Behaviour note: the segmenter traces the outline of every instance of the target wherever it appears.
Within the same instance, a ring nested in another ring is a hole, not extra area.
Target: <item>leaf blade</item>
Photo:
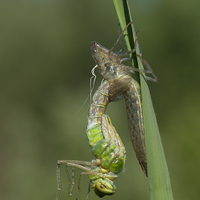
[[[150,93],[148,86],[146,82],[141,74],[140,75],[136,74],[139,78],[141,86],[142,101],[144,120],[145,133],[146,141],[147,154],[148,168],[148,177],[150,196],[150,200],[173,200],[172,188],[171,187],[170,179],[164,152],[161,140],[158,126],[153,106]],[[125,28],[128,23],[132,20],[127,0],[113,0],[113,1],[117,14],[122,30]],[[136,36],[135,30],[133,25],[127,30],[126,34],[129,33],[125,40],[128,50],[134,49],[134,43]],[[133,54],[132,57],[132,62],[134,67],[138,67],[140,69],[144,69],[141,61],[139,57],[136,57],[136,54]],[[136,53],[140,54],[139,46],[136,44]],[[129,34],[132,32],[128,31],[131,29],[133,34]]]

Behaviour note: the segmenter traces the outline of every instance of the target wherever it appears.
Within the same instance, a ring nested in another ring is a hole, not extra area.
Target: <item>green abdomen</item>
[[[93,97],[93,101],[90,107],[88,118],[87,133],[89,144],[95,157],[101,161],[101,167],[110,171],[116,174],[120,172],[124,169],[125,165],[126,158],[126,154],[124,146],[115,129],[112,125],[110,120],[108,116],[104,115],[107,106],[109,102],[109,90],[110,84],[106,81],[104,81],[95,93]],[[104,126],[104,130],[102,130],[102,117],[104,120],[103,124]]]
[[[102,116],[105,112],[107,104],[108,106],[109,100],[109,84],[106,80],[105,82],[103,82],[95,93],[93,97],[92,103],[91,103],[89,111],[88,118],[87,130],[86,132],[88,137],[89,143],[92,149],[96,146],[96,144],[104,138],[102,131]]]

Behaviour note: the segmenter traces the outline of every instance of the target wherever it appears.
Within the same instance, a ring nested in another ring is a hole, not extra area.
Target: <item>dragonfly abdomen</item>
[[[133,146],[136,153],[136,156],[145,174],[147,175],[147,163],[146,154],[145,135],[144,126],[143,115],[141,98],[140,91],[140,87],[137,81],[135,80],[129,75],[125,72],[119,70],[118,74],[121,74],[118,76],[114,77],[107,81],[111,84],[110,97],[111,101],[115,101],[118,97],[118,96],[122,94],[124,96],[126,104],[127,115],[129,127],[129,130]],[[108,72],[109,76],[112,77],[112,73]]]
[[[142,109],[142,104],[140,94],[140,87],[138,83],[133,79],[130,83],[129,89],[125,91],[124,96],[126,104],[127,114],[128,121],[130,134],[133,146],[136,153],[137,158],[145,174],[147,175],[147,164],[146,153],[145,136],[144,125]]]
[[[87,129],[87,134],[92,151],[95,157],[100,161],[99,165],[103,168],[107,170],[116,174],[120,172],[124,169],[125,165],[126,157],[126,152],[123,144],[111,122],[109,117],[107,115],[104,115],[106,107],[110,101],[110,92],[111,88],[110,84],[105,80],[100,86],[93,96],[93,100],[90,106]],[[103,127],[103,129],[101,124],[108,125],[108,127]],[[102,119],[104,121],[102,124]],[[103,115],[105,116],[102,118]]]
[[[108,91],[109,85],[107,81],[106,81],[102,83],[93,96],[93,98],[92,102],[90,106],[88,117],[87,131],[86,131],[89,142],[89,144],[93,150],[94,149],[96,145],[96,144],[104,138],[102,131],[102,126],[101,128],[102,122],[102,115],[105,113],[106,107],[109,102],[109,93]],[[94,150],[93,151],[94,154]]]

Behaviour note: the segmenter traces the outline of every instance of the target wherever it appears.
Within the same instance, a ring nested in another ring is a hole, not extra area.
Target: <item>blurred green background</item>
[[[87,138],[85,134],[89,101],[82,107],[84,102],[89,94],[89,80],[91,76],[90,71],[95,65],[90,53],[90,41],[95,40],[110,49],[117,37],[118,21],[112,1],[104,0],[73,1],[65,0],[17,0],[1,0],[0,5],[0,134],[1,161],[0,170],[0,200],[28,200],[43,199],[54,200],[56,195],[56,160],[61,159],[92,160],[93,156],[89,147]],[[194,199],[199,199],[200,175],[198,171],[200,167],[200,122],[200,100],[199,83],[200,63],[199,55],[200,37],[200,1],[196,0],[185,1],[177,0],[133,0],[129,2],[135,27],[139,32],[139,42],[143,52],[143,56],[149,63],[159,79],[159,84],[149,82],[150,88],[170,174],[174,198],[183,200]],[[140,200],[149,199],[148,188],[148,180],[144,175],[136,159],[129,136],[124,101],[109,104],[107,111],[111,118],[126,147],[127,153],[127,169],[115,182],[118,190],[114,196],[104,197],[104,199],[135,199]],[[68,184],[65,173],[65,167],[62,165],[62,189],[60,199],[75,199],[77,192],[77,180],[81,171],[76,169],[76,181],[72,198],[67,197],[67,190]],[[85,199],[88,189],[89,177],[83,177],[81,183],[81,191],[79,199]],[[99,199],[92,190],[88,199]]]

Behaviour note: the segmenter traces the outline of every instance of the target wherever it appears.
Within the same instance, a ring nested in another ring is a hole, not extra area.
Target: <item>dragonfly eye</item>
[[[104,180],[102,180],[98,181],[95,185],[94,190],[96,194],[100,197],[102,197],[106,195],[113,195],[115,193],[116,189],[116,187],[112,182]]]

